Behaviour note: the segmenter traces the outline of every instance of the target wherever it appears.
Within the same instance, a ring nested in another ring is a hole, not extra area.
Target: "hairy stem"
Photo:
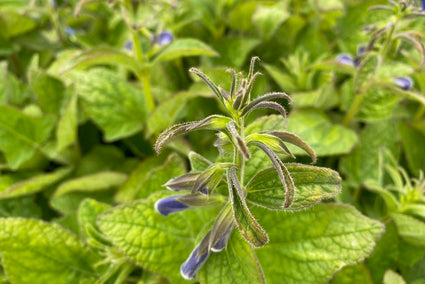
[[[343,121],[343,125],[345,126],[349,126],[349,125],[357,112],[363,99],[364,95],[363,94],[360,94],[356,95],[354,100],[350,107],[350,108],[346,114],[346,115]]]

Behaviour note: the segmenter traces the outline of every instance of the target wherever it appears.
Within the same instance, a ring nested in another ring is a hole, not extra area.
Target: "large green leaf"
[[[81,104],[87,115],[103,130],[106,141],[114,141],[135,134],[141,130],[145,121],[147,110],[143,92],[129,84],[125,79],[116,73],[105,69],[94,69],[87,72],[79,73],[76,77],[75,82],[79,96],[81,99]]]
[[[174,41],[169,45],[164,48],[154,60],[154,63],[162,61],[173,60],[181,57],[190,56],[218,56],[217,52],[210,47],[206,44],[199,40],[190,38],[185,39],[178,39]]]
[[[42,145],[47,139],[54,125],[54,119],[51,117],[30,117],[15,109],[5,106],[0,106],[0,148],[4,153],[9,165],[13,169],[18,168],[21,164],[29,159],[37,149],[39,150]]]
[[[102,203],[90,198],[88,198],[81,202],[77,214],[79,230],[80,235],[84,236],[86,240],[90,240],[92,237],[89,230],[97,229],[96,220],[98,215],[99,215],[112,207],[108,204]]]
[[[252,247],[246,242],[240,238],[237,232],[233,232],[225,249],[219,253],[211,253],[208,260],[201,270],[198,273],[198,278],[201,284],[228,283],[265,283],[263,272]]]
[[[361,133],[360,136],[360,143],[349,155],[341,159],[341,170],[349,176],[351,182],[355,184],[360,184],[369,179],[373,180],[377,180],[379,176],[379,155],[380,149],[385,147],[389,149],[391,152],[396,154],[398,150],[398,142],[393,138],[397,137],[396,127],[391,119],[367,125]]]
[[[414,128],[403,122],[398,123],[398,128],[401,139],[408,163],[409,167],[415,175],[419,175],[420,170],[425,171],[425,146],[424,148],[425,142],[425,135],[419,131]]]
[[[295,184],[295,194],[294,201],[288,209],[293,210],[301,209],[313,205],[323,199],[332,197],[339,193],[341,188],[341,179],[338,173],[330,169],[298,164],[285,164]],[[283,205],[285,201],[285,190],[277,173],[273,167],[260,172],[250,181],[246,187],[248,194],[246,199],[258,205],[273,209],[283,210]]]
[[[17,284],[22,283],[77,283],[82,279],[89,277],[94,276],[94,264],[100,260],[93,252],[70,232],[55,224],[51,224],[36,220],[32,220],[17,218],[9,218],[7,219],[0,219],[0,250],[2,254],[4,268],[10,281]]]
[[[265,6],[261,5],[257,6],[255,13],[253,15],[252,20],[255,26],[259,32],[260,36],[266,40],[270,39],[282,23],[290,16],[290,12],[289,12],[287,7],[286,2],[278,2],[277,4],[270,6]]]
[[[156,272],[168,277],[174,283],[185,282],[180,274],[180,266],[186,259],[195,246],[195,241],[200,230],[217,212],[216,209],[212,215],[210,210],[200,210],[196,212],[182,212],[164,217],[154,210],[154,203],[159,199],[168,195],[168,193],[160,192],[152,195],[147,200],[141,200],[113,208],[100,215],[98,219],[97,223],[101,230],[109,237],[113,244],[125,254],[134,262],[151,271]]]
[[[248,54],[260,43],[260,40],[256,38],[238,37],[221,37],[213,46],[221,56],[217,58],[211,58],[207,61],[211,61],[215,66],[229,66],[236,67],[240,68],[247,58]]]
[[[0,198],[8,198],[35,193],[44,189],[53,184],[57,183],[65,177],[71,172],[71,168],[60,168],[53,172],[49,173],[45,173],[36,175],[20,180],[16,180],[16,182],[9,184],[2,182],[0,186]],[[10,176],[3,176],[0,178],[3,182],[5,180],[14,181],[14,177],[18,177],[20,174],[10,174]]]
[[[0,15],[0,33],[4,38],[8,38],[20,35],[29,31],[35,28],[36,24],[30,17],[22,15],[12,11],[3,11]]]
[[[61,80],[58,79],[39,70],[31,70],[29,79],[29,83],[32,89],[36,94],[41,108],[44,113],[50,113],[57,114],[61,110],[62,102],[64,97],[65,87]]]
[[[374,283],[368,270],[363,263],[359,263],[359,264],[352,266],[347,266],[345,267],[341,270],[337,272],[337,273],[330,282],[330,284],[348,284],[357,283],[368,284],[372,284]]]
[[[396,225],[399,236],[406,242],[411,245],[425,247],[425,223],[418,220],[410,216],[402,214],[392,214],[391,216],[394,221]]]
[[[267,282],[274,283],[322,283],[330,279],[335,272],[344,266],[351,265],[361,261],[371,253],[377,240],[383,232],[382,224],[361,215],[355,208],[346,205],[329,204],[325,205],[317,205],[306,210],[294,212],[275,212],[258,208],[258,216],[261,216],[261,222],[268,233],[271,241],[256,253],[262,265]]]

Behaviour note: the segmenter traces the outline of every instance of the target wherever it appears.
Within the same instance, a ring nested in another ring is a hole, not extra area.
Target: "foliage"
[[[163,0],[155,1],[113,0],[109,1],[75,0],[8,0],[0,2],[0,177],[0,226],[1,280],[5,283],[267,283],[422,283],[425,278],[425,184],[425,96],[424,0],[321,1]]]

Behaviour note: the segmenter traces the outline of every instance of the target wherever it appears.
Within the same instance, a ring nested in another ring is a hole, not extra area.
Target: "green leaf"
[[[114,72],[104,69],[95,69],[77,75],[76,82],[77,91],[81,100],[81,105],[87,114],[103,131],[105,136],[105,140],[109,142],[133,135],[141,130],[145,121],[147,110],[143,92],[129,84],[125,79]]]
[[[288,92],[291,92],[299,90],[298,89],[297,83],[295,79],[290,75],[284,72],[280,69],[279,68],[272,65],[264,64],[264,67],[271,77],[278,85],[280,88]]]
[[[30,71],[29,78],[29,83],[32,89],[37,96],[40,106],[42,110],[45,114],[51,113],[56,114],[60,111],[62,105],[62,101],[64,97],[65,87],[62,81],[44,72],[39,70],[34,69]]]
[[[367,125],[361,133],[360,136],[360,143],[349,155],[341,159],[341,171],[345,173],[349,176],[351,182],[355,184],[360,184],[369,179],[374,180],[378,180],[379,178],[380,167],[379,162],[379,155],[380,149],[385,147],[390,150],[393,154],[397,154],[398,150],[398,142],[393,138],[397,136],[396,128],[392,120],[387,120]]]
[[[78,219],[79,229],[80,235],[84,235],[87,240],[90,240],[90,236],[87,231],[91,229],[89,227],[93,228],[97,228],[96,221],[96,217],[112,207],[108,204],[102,203],[90,198],[86,198],[79,206],[77,215]]]
[[[201,155],[195,152],[191,151],[188,156],[188,157],[190,161],[191,171],[194,172],[201,172],[206,170],[211,165],[211,161],[210,161]]]
[[[245,61],[248,55],[260,42],[259,38],[236,37],[222,37],[216,41],[216,42],[213,46],[220,56],[220,57],[207,59],[207,61],[211,61],[212,65],[219,66],[229,66],[240,68]]]
[[[322,112],[318,110],[297,110],[292,112],[288,117],[288,122],[287,131],[294,133],[300,137],[313,148],[318,156],[336,155],[350,152],[357,142],[357,137],[355,132],[340,125],[333,124],[327,116]],[[285,130],[285,123],[281,116],[275,115],[270,115],[261,117],[249,125],[246,130],[246,134],[268,130]],[[291,152],[296,155],[306,155],[304,151],[293,145],[287,145]]]
[[[268,233],[271,241],[256,253],[262,265],[267,282],[272,283],[317,283],[322,283],[330,279],[335,272],[344,266],[360,262],[372,252],[375,242],[383,232],[382,224],[361,215],[357,210],[350,206],[333,204],[317,205],[309,209],[295,212],[287,212],[281,211],[275,212],[258,208],[261,218],[261,222]]]
[[[74,191],[82,191],[89,192],[103,190],[113,187],[121,186],[127,179],[127,175],[119,172],[106,171],[96,173],[87,175],[69,180],[61,184],[56,191],[53,197],[57,197]]]
[[[287,8],[287,4],[283,2],[278,2],[277,4],[270,6],[265,6],[261,5],[257,6],[252,18],[254,25],[258,30],[261,37],[266,40],[270,39],[277,30],[282,23],[291,15]]]
[[[33,176],[27,179],[20,180],[15,183],[5,187],[0,186],[0,198],[10,198],[35,193],[41,191],[49,186],[58,182],[70,174],[72,168],[60,168],[55,171],[50,173],[45,173]],[[2,176],[1,179],[5,179]]]
[[[198,279],[201,284],[228,283],[265,283],[264,276],[261,267],[253,250],[247,242],[241,240],[237,233],[233,232],[225,249],[219,253],[211,253],[208,260],[201,270],[197,274]]]
[[[50,206],[65,215],[70,214],[74,214],[78,209],[80,205],[85,199],[90,198],[94,199],[100,202],[109,203],[107,204],[113,203],[112,197],[115,191],[114,187],[113,189],[104,190],[100,191],[76,191],[70,192],[66,194],[58,196],[53,196],[50,200]]]
[[[218,56],[217,52],[210,47],[206,44],[199,40],[190,38],[185,39],[178,39],[174,41],[169,45],[164,48],[154,60],[153,64],[163,61],[167,61],[172,60],[183,57],[190,56]]]
[[[389,118],[392,114],[394,109],[400,100],[400,97],[394,95],[391,91],[376,87],[372,86],[366,92],[356,115],[357,118],[369,122],[373,122],[375,121]]]
[[[356,72],[354,76],[353,84],[354,92],[357,94],[363,93],[370,86],[375,75],[382,60],[380,56],[372,53],[370,53],[363,59]]]
[[[152,195],[147,199],[137,201],[113,208],[100,215],[98,218],[97,223],[101,230],[109,237],[113,244],[133,261],[144,268],[168,277],[172,283],[179,283],[184,281],[180,274],[180,266],[186,259],[195,246],[195,239],[200,229],[218,213],[217,211],[200,210],[195,213],[186,211],[164,217],[154,210],[154,203],[159,199],[168,195],[168,192],[159,192]]]
[[[296,210],[311,206],[323,199],[332,197],[339,193],[341,189],[341,179],[338,173],[330,169],[300,164],[285,164],[295,184],[295,194],[294,201],[288,209],[291,210]],[[246,189],[248,194],[246,199],[258,205],[273,209],[282,210],[285,199],[285,191],[277,173],[273,167],[260,172],[247,184]]]
[[[385,273],[383,280],[383,284],[406,284],[402,276],[395,272],[391,270],[387,270]]]
[[[77,94],[73,93],[68,103],[65,107],[58,122],[56,130],[57,146],[57,151],[61,151],[70,145],[76,142],[77,138],[78,115],[77,110]]]
[[[181,92],[164,101],[159,105],[150,113],[148,117],[147,122],[148,127],[146,135],[158,134],[162,131],[168,128],[175,123],[183,109],[184,109],[188,101],[198,96],[196,93],[190,92]]]
[[[419,131],[404,122],[400,121],[398,127],[399,132],[408,163],[409,167],[416,176],[419,175],[420,170],[424,171],[425,167],[425,159],[422,158],[425,157],[425,148],[422,146],[425,145],[425,135]]]
[[[18,197],[11,199],[0,200],[0,217],[14,217],[35,218],[42,218],[42,211],[39,206],[35,204],[34,196],[21,196],[23,197]]]
[[[36,220],[30,220],[18,218],[10,218],[6,219],[0,219],[0,250],[2,254],[3,262],[4,267],[9,280],[14,283],[78,283],[81,279],[95,275],[93,265],[100,260],[93,252],[70,232],[55,224],[51,224]]]
[[[359,264],[352,266],[346,266],[339,271],[337,273],[330,282],[330,284],[348,284],[357,283],[367,284],[371,284],[375,283],[372,280],[372,279],[368,270],[363,263],[359,263]]]
[[[66,61],[62,62],[62,63],[58,72],[60,73],[64,73],[73,69],[87,69],[93,66],[100,65],[110,65],[123,66],[132,71],[136,74],[142,74],[145,72],[144,68],[137,60],[130,56],[120,51],[107,47],[100,47],[76,53]]]
[[[35,151],[41,147],[42,143],[46,141],[54,125],[54,120],[51,116],[41,117],[30,117],[15,109],[5,106],[0,106],[0,148],[4,153],[9,165],[12,169],[16,169],[24,162],[31,158]]]
[[[425,226],[424,222],[422,222],[412,217],[402,214],[395,214],[394,212],[391,216],[395,223],[397,227],[398,233],[401,238],[409,244],[421,247],[425,247]]]
[[[16,36],[23,34],[35,28],[36,24],[32,19],[24,15],[21,15],[15,12],[11,11],[3,11],[0,15],[0,35],[7,39]]]
[[[171,154],[162,165],[163,159],[157,159],[157,157],[149,158],[141,162],[137,168],[133,171],[128,179],[120,188],[115,197],[116,200],[120,202],[133,200],[140,198],[145,198],[154,192],[164,189],[164,184],[169,180],[185,173],[186,171],[184,161],[176,154]]]

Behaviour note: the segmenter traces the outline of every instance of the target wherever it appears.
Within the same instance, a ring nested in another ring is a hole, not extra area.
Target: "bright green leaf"
[[[51,224],[36,220],[32,220],[13,218],[0,219],[0,250],[2,254],[3,261],[3,265],[10,281],[14,283],[56,283],[61,284],[76,283],[80,280],[94,275],[94,264],[100,260],[93,252],[72,234],[68,231],[55,224]]]
[[[25,115],[16,109],[4,106],[0,106],[0,148],[4,153],[9,165],[12,169],[16,169],[24,162],[31,158],[35,151],[41,147],[42,143],[46,141],[53,127],[54,121],[53,117],[30,117]]]
[[[52,113],[55,114],[59,113],[62,105],[62,101],[64,97],[65,87],[62,81],[46,73],[35,69],[30,71],[29,78],[29,83],[32,89],[37,96],[40,106],[44,114]]]
[[[343,268],[339,271],[337,273],[330,282],[330,284],[347,284],[358,283],[367,284],[371,284],[375,283],[372,280],[372,279],[368,270],[363,263],[359,263],[359,264],[352,266],[347,266]]]
[[[384,275],[383,282],[383,284],[406,284],[402,276],[392,270],[387,270]]]
[[[412,217],[402,214],[392,214],[391,216],[395,223],[397,227],[398,233],[401,238],[409,244],[416,246],[425,247],[425,223],[418,220]]]
[[[140,131],[143,127],[147,111],[143,92],[129,84],[125,79],[114,72],[103,69],[95,69],[90,71],[78,74],[75,82],[82,106],[87,114],[103,131],[107,141],[114,141],[134,134]]]
[[[285,2],[279,2],[272,6],[265,6],[261,5],[257,6],[252,18],[253,24],[256,27],[260,34],[260,36],[266,40],[270,39],[279,27],[290,15],[290,14],[286,6]]]
[[[253,249],[249,246],[247,242],[243,242],[235,230],[232,235],[225,249],[218,253],[211,253],[206,263],[198,273],[198,278],[201,284],[228,283],[265,283],[262,270]]]
[[[35,28],[36,24],[34,21],[27,16],[21,15],[15,12],[11,11],[3,11],[0,15],[0,35],[6,38],[9,38],[23,34]]]
[[[171,60],[187,56],[218,56],[217,52],[210,47],[206,44],[199,40],[190,38],[185,39],[178,39],[174,41],[163,49],[159,54],[154,60],[154,63]]]
[[[57,149],[59,152],[70,145],[76,142],[77,138],[77,127],[78,123],[77,110],[77,95],[73,93],[68,103],[65,107],[58,122],[56,130],[57,145]]]
[[[216,51],[220,54],[220,57],[207,59],[211,61],[213,65],[218,66],[229,66],[236,67],[240,68],[245,61],[248,55],[260,42],[260,40],[256,38],[230,37],[223,37],[218,40],[213,46]]]
[[[424,148],[425,142],[425,135],[419,131],[411,127],[407,124],[400,121],[398,128],[401,139],[408,163],[409,167],[415,175],[419,175],[420,170],[425,171],[425,146]]]
[[[90,198],[87,198],[80,204],[77,215],[80,234],[84,236],[87,240],[90,237],[87,232],[89,226],[92,228],[97,228],[96,221],[96,217],[112,207],[108,204],[102,203]]]
[[[288,209],[291,210],[296,210],[311,206],[323,199],[332,197],[339,193],[341,189],[341,179],[338,173],[330,169],[300,164],[285,164],[295,184],[295,194],[294,201]],[[253,203],[273,209],[278,209],[283,210],[283,205],[285,201],[285,190],[275,169],[270,168],[260,172],[247,184],[246,188],[248,192],[247,199]]]
[[[353,207],[345,205],[329,204],[325,205],[317,205],[306,210],[294,212],[270,211],[258,208],[261,214],[261,222],[271,238],[269,244],[256,251],[266,277],[266,281],[272,283],[315,283],[322,283],[330,279],[337,270],[347,265],[352,265],[362,260],[372,252],[376,241],[383,232],[382,224],[363,216]]]
[[[371,53],[365,57],[357,69],[354,77],[353,84],[354,92],[357,94],[364,92],[370,85],[376,73],[381,62],[381,56]]]

